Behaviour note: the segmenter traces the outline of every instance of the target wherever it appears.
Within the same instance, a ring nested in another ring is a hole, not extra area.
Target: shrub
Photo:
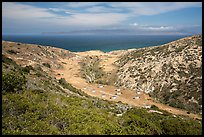
[[[68,64],[66,62],[62,62],[64,64]]]
[[[2,78],[2,91],[5,92],[16,92],[20,90],[22,90],[26,83],[26,79],[25,76],[19,73],[15,72],[9,72],[7,73],[3,73]]]
[[[28,65],[30,66],[27,66],[23,68],[22,69],[23,72],[27,74],[28,73],[30,73],[30,70],[34,70],[32,66]]]
[[[67,81],[63,78],[62,77],[59,81],[60,84],[65,88],[69,87],[68,86],[68,85]]]
[[[9,58],[4,55],[2,55],[2,63],[11,64],[13,64],[15,67],[17,65],[16,62]]]
[[[69,83],[67,83],[67,81],[63,78],[62,77],[59,81],[59,85],[60,83],[63,87],[64,88],[68,89],[73,92],[77,93],[81,95],[87,96],[84,92],[78,89],[77,89],[74,87]]]
[[[187,120],[182,120],[179,118],[172,118],[170,119],[164,119],[161,124],[162,127],[164,131],[164,134],[171,135],[196,135],[201,134],[201,130],[202,131],[200,126],[199,123],[196,122],[191,120],[185,121]]]
[[[20,53],[18,51],[10,50],[6,51],[10,54],[15,54]]]
[[[44,91],[40,89],[34,89],[36,90],[32,90],[32,94],[33,93],[37,94],[44,93]]]
[[[196,45],[201,46],[202,46],[202,39],[198,39],[196,42]]]
[[[178,101],[173,101],[169,103],[169,106],[176,107],[177,108],[184,109],[185,107],[183,103]]]
[[[43,77],[44,75],[41,73],[43,72],[37,71],[35,75],[39,77]]]
[[[136,115],[129,115],[129,116],[124,123],[125,131],[129,134],[133,134],[140,135],[144,134],[149,135],[158,135],[162,133],[161,129],[160,129],[153,123],[147,119]]]
[[[51,65],[48,63],[44,63],[42,64],[46,67],[51,68]]]
[[[160,109],[156,106],[154,105],[153,105],[152,104],[151,109],[158,110]]]

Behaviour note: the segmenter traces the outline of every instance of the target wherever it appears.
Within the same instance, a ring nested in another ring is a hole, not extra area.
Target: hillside
[[[146,50],[147,49],[136,49],[116,51],[105,53],[100,51],[72,52],[62,49],[53,47],[2,41],[2,76],[3,80],[2,87],[2,134],[64,134],[69,135],[78,134],[76,135],[86,134],[109,135],[114,134],[133,135],[176,135],[174,134],[196,135],[202,133],[201,122],[202,119],[200,115],[194,114],[181,109],[177,109],[163,104],[156,101],[143,91],[139,94],[134,89],[134,84],[126,81],[122,81],[122,69],[128,69],[131,63],[134,67],[134,62],[137,61],[137,56],[132,56],[138,51]],[[201,45],[202,41],[202,37],[196,36],[187,39],[192,39]],[[200,58],[201,46],[200,47],[193,43],[200,49],[196,53],[199,60]],[[127,72],[127,78],[131,79],[130,74]],[[132,98],[139,95],[140,99]],[[200,92],[196,95],[201,97]],[[153,49],[158,47],[152,47],[148,49]],[[130,59],[126,60],[128,55]],[[197,84],[198,89],[201,87]],[[112,64],[116,61],[116,64]]]
[[[138,92],[144,92],[148,94],[163,103],[168,104],[171,106],[176,107],[198,113],[202,113],[202,38],[201,34],[196,36],[189,37],[174,41],[161,46],[150,47],[132,50],[124,55],[117,61],[115,63],[119,68],[117,73],[118,79],[115,84],[126,88],[130,88]]]

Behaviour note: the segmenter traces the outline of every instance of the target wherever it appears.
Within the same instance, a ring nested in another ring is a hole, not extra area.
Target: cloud
[[[155,15],[167,12],[174,11],[186,8],[193,7],[202,7],[202,3],[200,2],[70,2],[64,6],[71,9],[80,10],[84,13],[84,12],[95,13],[115,13],[123,11],[126,11],[130,16],[134,16],[149,15]]]
[[[87,29],[100,28],[111,28],[121,26],[125,26],[138,31],[174,31],[180,27],[164,25],[159,26],[145,25],[139,24],[134,22],[130,24],[130,19],[135,19],[139,16],[148,15],[154,15],[177,10],[190,7],[202,7],[201,3],[195,2],[196,3],[190,2],[182,3],[176,2],[166,3],[156,2],[152,3],[132,2],[86,2],[73,2],[63,3],[56,8],[56,6],[52,7],[46,7],[42,8],[31,5],[23,4],[19,2],[3,2],[2,5],[2,24],[3,31],[9,29],[10,31],[17,30],[21,32],[34,30],[35,31],[59,31]]]
[[[64,9],[54,8],[47,8],[50,10],[55,12],[66,11]]]
[[[68,4],[66,4],[67,7],[72,8],[83,8],[92,7],[98,5],[104,4],[106,2],[68,2]]]
[[[146,25],[148,24],[141,25],[137,23],[133,23],[129,25],[136,29],[147,30],[161,31],[170,30],[174,30],[176,29],[172,26],[156,26]]]
[[[195,7],[202,7],[202,3],[200,2],[144,2],[138,2],[134,3],[130,2],[120,2],[118,3],[111,3],[110,5],[115,8],[126,8],[131,13],[138,16],[143,15],[154,15],[163,13],[172,11],[179,10],[184,8]]]
[[[138,24],[136,23],[134,23],[129,25],[133,26],[138,26]]]
[[[56,17],[56,15],[49,12],[48,11],[47,9],[43,8],[34,7],[29,5],[25,5],[11,2],[6,2],[6,3],[4,2],[2,6],[2,16],[6,18],[12,18],[19,19],[17,18],[26,19],[32,19],[41,18]]]
[[[73,14],[79,13],[75,10],[70,10],[69,8],[69,10],[61,8],[47,8],[51,11],[56,13],[55,14],[61,15],[60,14],[60,13]]]
[[[152,30],[156,30],[159,31],[157,30],[162,31],[167,30],[171,30],[175,29],[171,26],[161,26],[157,27],[147,27],[143,29]]]
[[[86,9],[87,12],[92,13],[107,13],[114,12],[118,12],[118,10],[115,10],[115,9],[102,6],[94,6],[96,7],[91,7]]]
[[[10,3],[3,3],[3,7],[2,11],[3,17],[3,28],[7,27],[8,26],[15,26],[24,29],[30,29],[30,27],[43,30],[47,28],[53,29],[56,28],[63,28],[70,29],[86,27],[99,27],[115,25],[121,24],[123,21],[127,20],[128,16],[128,15],[121,13],[90,13],[70,12],[69,9],[47,8],[40,8],[28,5],[26,5],[18,3],[12,3],[8,2]],[[64,16],[66,15],[61,15],[54,12],[60,12],[62,11],[70,15]]]
[[[75,25],[97,26],[105,26],[114,25],[122,23],[122,21],[126,20],[128,17],[128,16],[124,14],[114,13],[97,13],[93,14],[93,13],[91,14],[85,13],[81,13],[79,14],[75,14],[70,17],[72,18],[67,18],[67,23],[69,22],[70,24]]]
[[[53,27],[52,23],[50,23],[50,19],[53,19],[58,17],[57,14],[52,13],[47,10],[49,9],[36,7],[28,5],[27,5],[11,2],[3,2],[2,7],[2,28],[3,32],[7,31],[6,33],[11,32],[20,32],[18,33],[30,32],[39,30],[43,30],[47,29],[51,26]]]

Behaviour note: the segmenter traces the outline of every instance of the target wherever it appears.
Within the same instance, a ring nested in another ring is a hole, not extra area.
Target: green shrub
[[[173,102],[172,100],[169,104],[169,106],[176,107],[177,108],[184,109],[185,107],[183,103],[175,100]]]
[[[51,68],[51,65],[48,63],[44,63],[42,64],[46,67]]]
[[[22,90],[26,83],[26,79],[25,76],[17,72],[3,72],[2,79],[2,91],[5,92],[16,92],[20,90]]]
[[[39,77],[45,76],[41,73],[42,72],[37,71],[35,75]]]
[[[153,105],[152,104],[151,109],[158,110],[160,109],[156,106],[154,105]]]
[[[177,48],[176,48],[175,52],[177,52],[177,53],[182,51],[185,47],[186,46],[181,46]]]
[[[18,51],[10,50],[6,51],[10,54],[15,54],[20,53]]]
[[[63,78],[62,77],[59,81],[59,84],[63,86],[63,88],[69,89],[69,90],[78,94],[87,96],[84,92],[78,89],[77,89],[74,87]]]
[[[27,74],[28,73],[30,73],[30,70],[34,70],[32,66],[28,65],[30,66],[27,66],[23,68],[22,69],[23,72]]]
[[[128,134],[145,135],[158,135],[162,133],[158,126],[157,126],[146,118],[143,118],[137,115],[129,115],[129,117],[127,117],[123,125],[124,125],[125,129],[125,130]]]
[[[67,88],[65,87],[68,87],[68,85],[67,81],[63,78],[62,77],[59,81],[59,85],[60,83],[63,87]]]
[[[4,55],[2,55],[2,63],[11,64],[15,66],[17,65],[16,62],[9,58]]]
[[[201,134],[201,125],[199,123],[192,120],[183,120],[179,118],[167,118],[169,119],[164,119],[161,123],[161,125],[164,131],[164,134],[171,135],[196,135]]]
[[[201,46],[202,46],[202,39],[198,39],[196,42],[196,45]]]

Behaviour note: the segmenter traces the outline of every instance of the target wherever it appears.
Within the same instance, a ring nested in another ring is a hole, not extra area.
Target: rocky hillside
[[[49,74],[46,68],[53,67],[55,64],[47,61],[56,61],[56,63],[60,63],[57,59],[55,60],[55,56],[67,57],[58,52],[62,49],[57,49],[52,53],[43,54],[43,51],[48,47],[41,47],[25,45],[21,47],[16,43],[3,42],[2,67],[2,134],[7,135],[51,135],[55,134],[66,135],[108,135],[119,134],[126,135],[130,134],[139,135],[173,135],[202,135],[202,127],[201,120],[179,115],[173,115],[154,106],[150,108],[142,109],[119,102],[108,101],[88,95],[79,89],[74,87],[63,78],[59,79],[59,80]],[[25,64],[38,57],[42,61],[34,64]],[[39,54],[45,55],[45,58],[41,58]],[[51,63],[48,65],[44,65],[41,63]],[[51,58],[54,60],[45,60]],[[39,67],[35,67],[38,63]],[[34,50],[32,53],[30,49]],[[71,53],[67,55],[74,55]],[[33,54],[30,56],[26,54]]]
[[[171,106],[180,108],[188,110],[192,112],[202,113],[202,35],[195,35],[197,36],[188,37],[159,46],[136,49],[129,52],[124,55],[117,61],[115,63],[119,68],[117,73],[118,77],[118,80],[115,85],[133,89],[137,92],[145,92],[154,97],[163,103],[168,104]]]

